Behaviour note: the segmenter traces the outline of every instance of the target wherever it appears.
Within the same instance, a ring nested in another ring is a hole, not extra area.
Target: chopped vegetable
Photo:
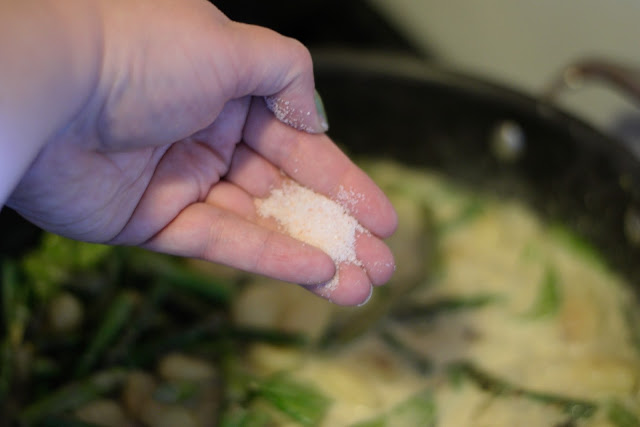
[[[559,242],[593,266],[604,270],[607,264],[601,254],[593,245],[593,244],[566,226],[558,224],[550,227],[550,235]]]
[[[134,365],[144,366],[156,359],[158,355],[181,349],[184,350],[189,349],[199,344],[206,344],[217,346],[220,340],[225,334],[224,328],[228,325],[216,315],[176,331],[170,330],[165,332],[165,336],[153,336],[149,339],[138,343],[128,358]]]
[[[272,417],[266,412],[264,410],[252,408],[248,409],[238,408],[233,408],[225,413],[222,418],[219,425],[221,427],[266,427],[273,426]]]
[[[68,411],[75,409],[84,404],[98,397],[105,395],[118,387],[125,381],[127,373],[126,370],[119,368],[112,368],[112,369],[94,374],[90,377],[64,386],[61,388],[46,395],[41,399],[33,403],[24,409],[19,418],[21,422],[27,425],[32,425],[39,421],[51,416],[61,415]]]
[[[433,394],[431,390],[425,390],[409,398],[392,409],[387,416],[387,426],[417,426],[426,427],[435,426],[437,418],[436,404],[433,398]]]
[[[436,427],[437,415],[436,404],[431,390],[425,390],[414,395],[394,407],[387,413],[373,419],[355,424],[351,427],[393,427],[397,426]]]
[[[282,375],[276,375],[271,378],[257,384],[255,393],[269,402],[281,411],[302,425],[307,426],[313,426],[318,424],[323,418],[331,403],[329,399],[311,386],[294,381]]]
[[[395,308],[391,316],[396,320],[407,321],[428,320],[440,315],[466,310],[478,309],[499,301],[500,297],[496,295],[488,294],[482,294],[473,296],[466,296],[451,298],[442,298],[431,302],[418,305],[406,305]]]
[[[463,206],[457,214],[452,218],[439,224],[436,230],[439,234],[449,233],[454,231],[474,220],[480,216],[484,211],[484,205],[480,199],[471,199],[467,204]]]
[[[164,280],[177,288],[193,293],[201,297],[205,298],[210,302],[223,305],[229,302],[233,294],[233,283],[230,283],[188,267],[184,263],[180,262],[174,257],[136,250],[130,252],[131,261],[131,265],[140,272],[149,275],[160,277]]]
[[[6,332],[0,341],[0,400],[1,402],[10,391],[14,374],[15,354],[22,343],[29,319],[28,293],[29,289],[20,282],[18,276],[19,272],[16,263],[6,259],[2,264],[1,289],[3,315],[3,324]]]
[[[433,362],[403,342],[388,329],[384,328],[379,333],[384,342],[390,347],[411,366],[415,368],[417,372],[423,375],[433,371]]]
[[[22,342],[29,318],[29,306],[28,295],[29,289],[22,284],[18,277],[19,273],[16,263],[7,259],[2,265],[2,301],[4,317],[4,324],[7,331],[6,336],[7,342],[9,346],[14,348]]]
[[[603,267],[604,260],[594,247],[563,226],[551,226],[522,203],[467,189],[435,173],[416,171],[386,161],[370,163],[373,179],[380,179],[399,215],[399,229],[388,242],[399,266],[389,286],[377,287],[370,301],[362,307],[335,307],[292,285],[240,272],[225,273],[215,266],[132,248],[87,244],[45,234],[40,246],[20,260],[0,258],[1,335],[0,343],[0,418],[9,425],[91,426],[84,421],[101,421],[106,407],[122,415],[123,423],[156,427],[163,425],[220,425],[224,427],[339,426],[365,427],[489,425],[500,427],[520,424],[591,427],[606,422],[613,427],[639,426],[640,406],[633,396],[640,371],[640,306],[625,278]],[[513,307],[521,307],[519,316],[513,316]]]
[[[633,413],[618,401],[613,400],[609,405],[607,409],[607,417],[610,422],[616,427],[640,427],[640,419],[637,415]]]
[[[276,345],[295,346],[301,347],[309,344],[309,339],[307,336],[297,333],[286,332],[276,329],[241,327],[236,327],[230,326],[228,333],[235,340],[255,343],[260,342],[268,343]]]
[[[460,375],[471,380],[481,388],[497,396],[504,395],[522,396],[545,404],[553,405],[558,407],[573,419],[588,418],[595,413],[597,406],[594,402],[583,400],[570,398],[563,396],[535,391],[531,391],[498,378],[486,372],[469,362],[461,362],[453,365],[450,369],[457,371],[457,375]]]
[[[104,317],[104,319],[95,334],[86,351],[80,359],[77,366],[76,372],[76,376],[82,376],[89,372],[96,362],[101,356],[106,348],[113,342],[130,320],[134,308],[138,299],[134,293],[127,291],[123,291],[112,303]]]
[[[525,315],[526,318],[537,319],[556,315],[562,303],[562,298],[561,289],[557,272],[554,268],[548,267],[539,286],[538,295],[536,300],[531,308]]]
[[[36,296],[42,300],[47,300],[55,294],[63,282],[70,279],[79,272],[90,271],[100,266],[113,253],[114,248],[107,245],[83,243],[62,237],[54,234],[46,233],[39,248],[26,256],[22,261],[22,269]]]

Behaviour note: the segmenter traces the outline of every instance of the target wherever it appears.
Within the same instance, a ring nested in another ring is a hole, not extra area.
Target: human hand
[[[265,29],[232,22],[204,0],[104,0],[95,3],[100,6],[102,51],[95,85],[80,113],[46,144],[7,202],[29,220],[46,229],[76,239],[113,244],[137,245],[161,252],[204,259],[300,284],[339,304],[357,304],[366,300],[373,286],[387,282],[393,270],[393,257],[381,240],[394,230],[397,217],[382,191],[322,133],[323,123],[315,108],[312,68],[308,52],[298,43]],[[343,264],[336,267],[340,272],[338,286],[330,293],[320,285],[337,273],[333,261],[321,251],[281,233],[257,214],[253,202],[284,182],[281,171],[299,183],[337,200],[340,187],[361,196],[345,207],[370,233],[359,234],[355,250],[363,265]],[[263,96],[279,105],[280,121],[267,109]]]

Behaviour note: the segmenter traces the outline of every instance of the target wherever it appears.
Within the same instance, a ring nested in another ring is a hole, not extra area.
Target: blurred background
[[[303,2],[288,0],[257,1],[253,0],[212,1],[232,19],[267,26],[289,36],[298,38],[311,48],[352,48],[396,51],[419,56],[458,71],[475,75],[538,97],[567,65],[584,58],[612,60],[640,70],[640,0],[539,0],[534,2],[521,0],[493,0],[479,1],[457,0],[310,0]],[[561,92],[557,99],[559,105],[603,131],[627,141],[640,156],[640,107],[627,96],[602,83],[588,83],[579,88]],[[640,71],[636,76],[640,86]]]

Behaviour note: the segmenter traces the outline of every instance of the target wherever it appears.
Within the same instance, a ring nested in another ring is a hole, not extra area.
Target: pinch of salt
[[[357,232],[366,232],[356,219],[350,215],[343,206],[330,199],[292,181],[288,181],[280,188],[274,189],[266,199],[256,201],[257,213],[262,216],[274,218],[282,229],[290,236],[321,249],[331,257],[336,265],[340,263],[349,263],[362,266],[356,255],[355,244]],[[338,273],[325,285],[330,289],[334,289],[338,281]]]

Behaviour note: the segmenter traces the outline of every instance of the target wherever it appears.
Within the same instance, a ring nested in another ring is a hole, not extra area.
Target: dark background
[[[389,50],[424,56],[425,54],[420,52],[383,16],[362,0],[275,0],[271,1],[249,0],[211,0],[215,5],[232,20],[268,27],[284,35],[298,39],[310,48],[354,48],[372,50]]]

